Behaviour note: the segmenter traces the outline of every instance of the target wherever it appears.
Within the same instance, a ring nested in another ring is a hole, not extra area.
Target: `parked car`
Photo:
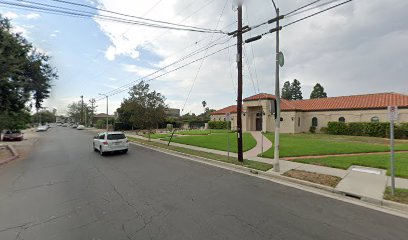
[[[128,151],[129,145],[128,140],[123,132],[103,132],[94,137],[93,142],[93,148],[95,151],[99,151],[101,155],[103,155],[108,152],[120,152],[127,153]]]
[[[75,128],[79,127],[78,126],[77,124],[74,124],[70,127]]]
[[[48,130],[48,126],[44,125],[40,125],[42,126],[38,126],[36,130],[37,132],[46,131]]]
[[[18,130],[6,130],[3,135],[3,141],[22,141],[24,138],[22,132]]]
[[[63,122],[62,127],[68,127],[68,123],[64,123]]]
[[[77,130],[84,130],[85,128],[85,126],[83,125],[78,125],[77,128]]]

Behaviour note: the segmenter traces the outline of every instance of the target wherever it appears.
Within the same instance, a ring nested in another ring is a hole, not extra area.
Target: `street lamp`
[[[279,34],[280,30],[279,23],[280,16],[279,15],[279,8],[277,8],[275,3],[274,0],[272,0],[273,5],[276,13],[276,57],[275,84],[275,88],[276,106],[275,130],[274,153],[274,164],[273,164],[275,173],[280,171],[279,160],[279,143],[280,139],[279,139],[281,111],[280,106],[280,93],[279,72],[279,60],[280,56],[279,45]]]
[[[99,95],[105,96],[106,98],[106,116],[107,114],[106,119],[106,130],[108,133],[109,128],[108,130],[108,121],[109,117],[108,112],[108,95],[99,93]]]

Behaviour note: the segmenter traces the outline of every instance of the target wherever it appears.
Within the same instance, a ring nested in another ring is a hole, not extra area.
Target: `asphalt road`
[[[0,240],[15,239],[162,239],[270,239],[408,239],[408,220],[398,217],[249,176],[195,162],[132,145],[128,154],[102,157],[91,149],[92,133],[59,127],[43,133],[33,152],[27,159],[15,161],[0,168]]]

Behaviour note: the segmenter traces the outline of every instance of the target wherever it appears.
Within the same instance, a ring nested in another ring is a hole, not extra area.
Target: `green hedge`
[[[209,121],[208,124],[209,129],[227,129],[227,127],[230,127],[230,122],[222,121]]]
[[[352,122],[348,123],[338,122],[329,122],[326,130],[328,134],[337,135],[347,135],[360,136],[383,137],[389,137],[390,124],[386,122]],[[394,131],[395,138],[401,139],[404,138],[408,138],[408,123],[403,123],[395,126]]]

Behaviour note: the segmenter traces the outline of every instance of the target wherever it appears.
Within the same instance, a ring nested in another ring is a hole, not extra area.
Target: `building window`
[[[313,127],[317,127],[318,125],[318,121],[317,117],[313,117],[312,120],[312,125]]]
[[[300,127],[301,121],[300,117],[298,117],[298,127]]]
[[[346,123],[345,122],[345,118],[343,117],[341,117],[337,120],[340,122]]]
[[[371,122],[379,122],[379,117],[375,116],[371,118]]]

